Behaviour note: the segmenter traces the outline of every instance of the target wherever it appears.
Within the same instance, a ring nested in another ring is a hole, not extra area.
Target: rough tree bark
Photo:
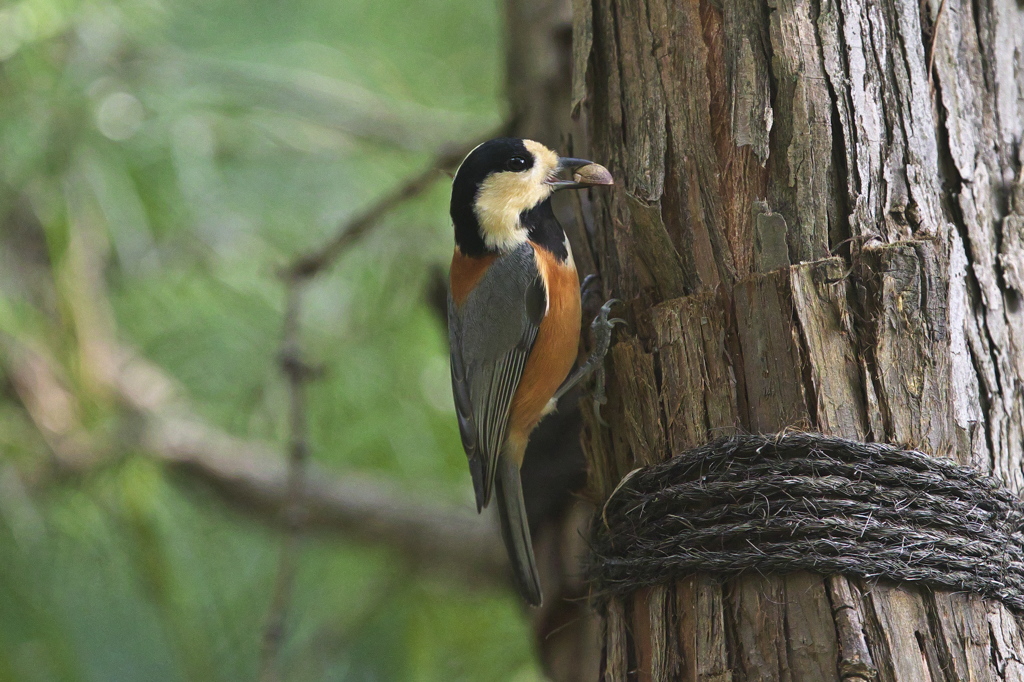
[[[592,499],[600,505],[625,473],[726,433],[810,429],[851,438],[901,443],[985,469],[1019,490],[1024,482],[1024,184],[1021,174],[1024,119],[1024,6],[1016,0],[577,0],[574,4],[574,107],[588,121],[592,156],[612,169],[618,188],[597,198],[599,218],[589,242],[607,293],[625,299],[630,326],[611,351],[606,429],[584,414]],[[973,596],[803,573],[725,580],[703,574],[612,602],[605,613],[603,671],[606,680],[896,680],[1024,680],[1024,622],[1002,606]]]

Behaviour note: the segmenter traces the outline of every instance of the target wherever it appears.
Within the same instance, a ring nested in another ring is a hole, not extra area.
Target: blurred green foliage
[[[283,302],[275,271],[294,255],[321,243],[344,221],[426,164],[442,143],[470,141],[494,127],[502,116],[499,5],[468,0],[296,0],[24,0],[0,5],[0,336],[52,358],[74,400],[62,414],[115,451],[128,424],[98,377],[96,348],[112,332],[179,381],[197,413],[235,435],[284,443],[285,392],[275,365]],[[253,680],[279,545],[276,532],[223,506],[209,491],[188,489],[141,452],[123,451],[115,462],[73,476],[47,477],[54,444],[19,392],[6,357],[0,368],[0,681]],[[325,365],[326,377],[309,388],[313,455],[324,467],[388,476],[421,497],[471,507],[471,489],[453,421],[441,322],[426,301],[429,272],[451,254],[445,181],[399,210],[310,287],[303,323],[307,356]],[[288,680],[533,680],[539,677],[519,604],[511,595],[461,590],[457,584],[416,576],[388,552],[315,536],[305,541],[283,658]]]

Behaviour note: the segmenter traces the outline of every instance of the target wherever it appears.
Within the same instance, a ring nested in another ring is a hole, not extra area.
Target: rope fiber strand
[[[718,440],[627,476],[595,518],[590,571],[598,596],[625,594],[642,587],[668,583],[697,572],[733,576],[748,570],[767,574],[800,571],[914,582],[948,590],[970,592],[1001,601],[1019,613],[1024,612],[1024,541],[1021,531],[1024,509],[1020,498],[989,477],[950,461],[884,444],[859,442],[817,434],[796,432],[770,436],[740,435]]]

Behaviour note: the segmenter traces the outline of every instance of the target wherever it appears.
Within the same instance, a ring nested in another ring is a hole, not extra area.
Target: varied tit
[[[453,392],[462,440],[468,459],[479,510],[488,505],[493,491],[497,499],[503,537],[521,593],[531,605],[540,605],[542,597],[520,483],[520,469],[530,432],[552,409],[577,356],[581,323],[580,284],[568,241],[551,208],[550,197],[555,190],[613,184],[606,168],[586,160],[562,157],[535,141],[504,137],[481,144],[467,156],[454,177],[450,209],[455,235],[455,249],[451,265],[448,307]]]

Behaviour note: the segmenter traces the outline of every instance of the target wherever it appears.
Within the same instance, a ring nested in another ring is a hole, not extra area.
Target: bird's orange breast
[[[507,435],[510,453],[520,461],[529,435],[544,415],[548,403],[574,366],[578,350],[581,319],[581,305],[578,276],[574,266],[560,262],[547,250],[531,244],[534,249],[539,270],[548,294],[548,308],[526,364],[511,407]]]

